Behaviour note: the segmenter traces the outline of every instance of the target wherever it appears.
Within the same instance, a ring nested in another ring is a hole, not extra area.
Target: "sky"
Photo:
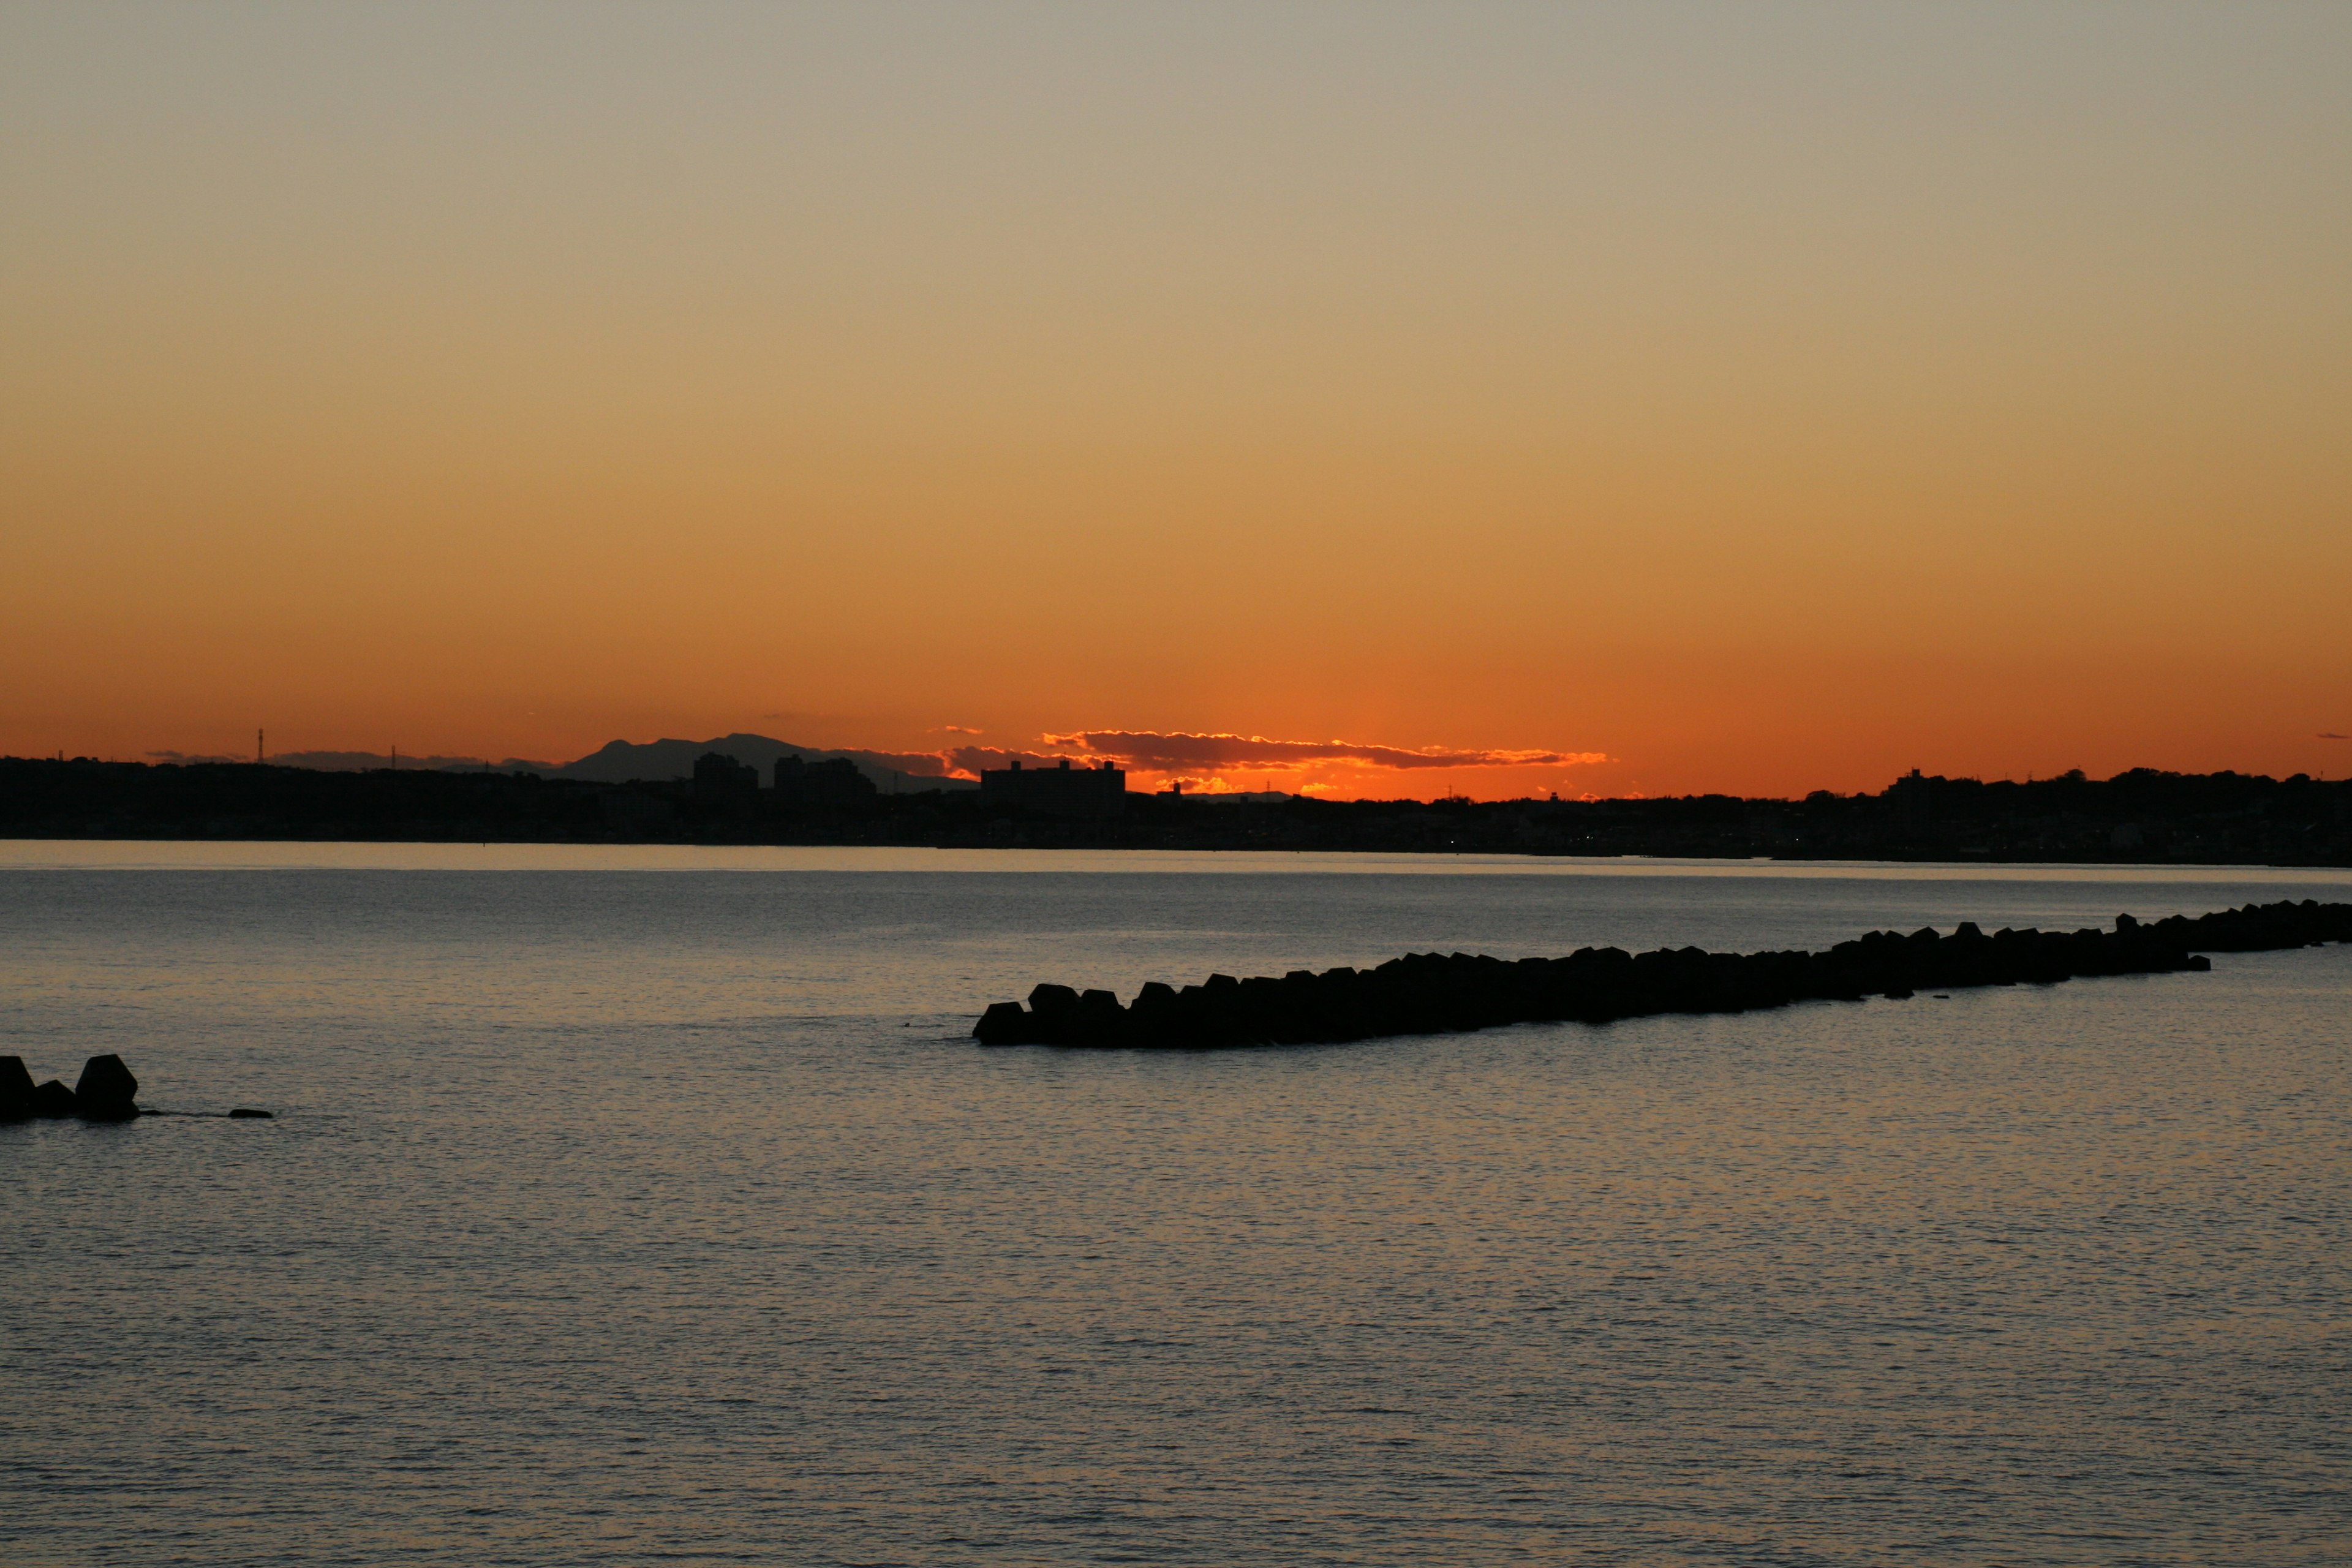
[[[974,763],[1010,754],[1124,761],[1131,782],[1391,797],[1876,790],[1903,770],[2018,779],[2077,768],[2352,773],[2352,7],[2340,4],[1431,4],[399,5],[0,6],[0,753],[121,756],[345,750],[569,760],[610,741],[750,733]]]

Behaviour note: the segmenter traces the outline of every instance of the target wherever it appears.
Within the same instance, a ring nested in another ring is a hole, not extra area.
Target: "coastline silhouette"
[[[1087,762],[987,771],[981,782],[910,774],[862,759],[764,742],[766,748],[665,742],[622,757],[608,746],[590,759],[607,777],[556,776],[526,768],[324,770],[271,763],[115,763],[86,758],[0,759],[0,836],[33,838],[269,839],[382,841],[908,845],[940,847],[1272,850],[1590,857],[1920,860],[1947,862],[2352,866],[2352,782],[2135,769],[2099,782],[2075,773],[2023,784],[1907,773],[1876,793],[1757,799],[1718,795],[1615,799],[1332,801],[1266,791],[1242,796],[1128,791],[1121,772]]]

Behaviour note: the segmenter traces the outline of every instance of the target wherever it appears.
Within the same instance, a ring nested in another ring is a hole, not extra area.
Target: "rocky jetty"
[[[21,1057],[0,1056],[0,1124],[31,1120],[76,1118],[95,1122],[125,1121],[142,1116],[207,1116],[236,1120],[274,1120],[273,1111],[242,1107],[225,1112],[197,1112],[150,1110],[135,1103],[140,1082],[118,1055],[107,1054],[88,1058],[74,1088],[54,1079],[36,1086]]]
[[[1295,971],[1278,979],[1216,975],[1181,989],[1150,982],[1124,1007],[1112,992],[1040,984],[1027,1004],[992,1004],[972,1030],[982,1044],[1189,1048],[1350,1042],[1381,1037],[1458,1032],[1519,1023],[1609,1020],[1676,1013],[1734,1013],[1811,1001],[1908,998],[1919,991],[2209,969],[2206,952],[2270,951],[2352,941],[2352,905],[2303,900],[2145,922],[2122,914],[2112,931],[2002,930],[1990,935],[1969,922],[1953,931],[1871,932],[1822,952],[1710,952],[1692,946],[1633,954],[1617,948],[1584,949],[1566,957],[1511,961],[1460,953],[1408,955],[1367,970]]]
[[[88,1058],[76,1085],[70,1088],[57,1079],[35,1085],[21,1057],[0,1057],[0,1121],[78,1117],[87,1121],[128,1121],[142,1113],[135,1102],[140,1082],[117,1055],[106,1054]]]

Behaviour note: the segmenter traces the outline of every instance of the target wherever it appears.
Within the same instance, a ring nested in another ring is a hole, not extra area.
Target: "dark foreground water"
[[[961,1037],[979,1006],[1046,979],[1113,985],[1376,961],[1412,949],[1559,953],[1582,944],[1819,945],[1875,926],[2082,924],[2283,896],[2352,897],[2343,877],[2213,873],[1031,856],[0,844],[0,1049],[68,1079],[86,1054],[121,1051],[159,1108],[271,1107],[282,1119],[0,1128],[0,1561],[14,1563],[2341,1563],[2352,1558],[2352,947],[2216,959],[2213,973],[1317,1048],[1165,1056],[977,1049]]]

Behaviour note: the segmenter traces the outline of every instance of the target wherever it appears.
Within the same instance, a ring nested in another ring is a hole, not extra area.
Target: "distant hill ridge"
[[[640,744],[614,739],[592,754],[559,767],[528,763],[509,764],[532,768],[551,777],[608,783],[690,778],[696,760],[713,751],[756,768],[766,781],[777,761],[794,756],[812,763],[841,758],[849,760],[885,794],[911,788],[959,790],[977,789],[975,781],[944,776],[938,759],[922,753],[884,753],[855,750],[821,750],[800,746],[755,734],[737,733],[707,741],[667,739]]]
[[[271,754],[267,760],[275,765],[326,772],[362,772],[394,766],[413,771],[532,773],[547,777],[602,783],[657,782],[690,778],[696,760],[713,750],[758,769],[764,784],[772,780],[775,762],[794,755],[811,763],[842,757],[848,760],[884,794],[937,789],[951,791],[977,789],[977,782],[943,775],[940,758],[927,753],[897,753],[808,748],[759,735],[740,732],[707,741],[667,739],[643,743],[616,740],[570,763],[511,757],[499,762],[442,755],[400,756],[362,752],[308,751]],[[151,762],[185,764],[248,763],[250,756],[201,755],[166,752],[148,753]]]

